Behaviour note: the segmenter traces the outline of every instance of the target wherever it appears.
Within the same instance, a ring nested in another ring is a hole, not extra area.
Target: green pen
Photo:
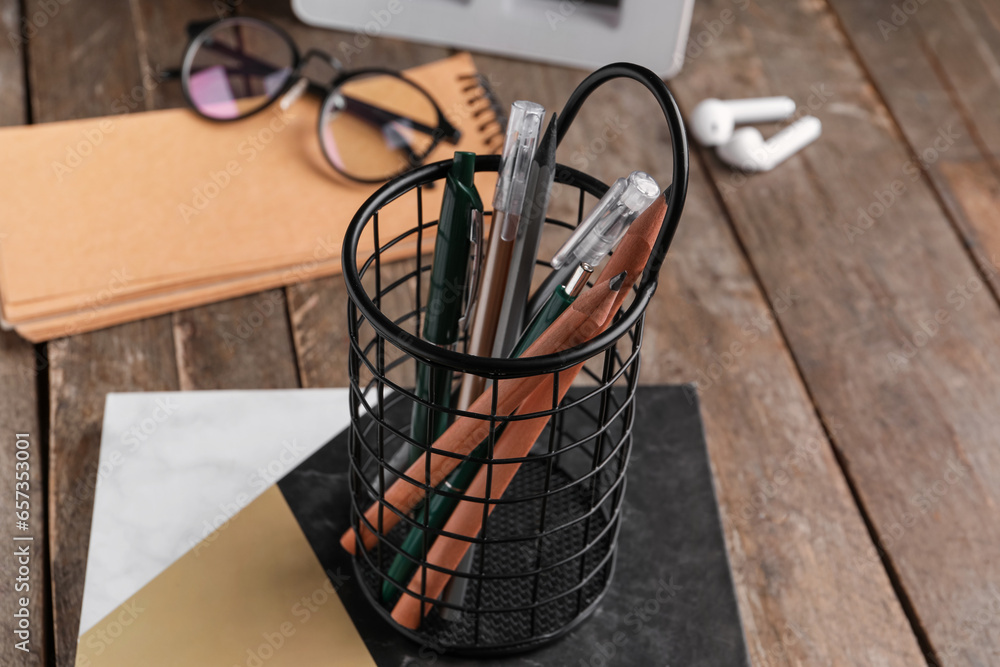
[[[631,224],[659,194],[659,188],[653,179],[645,173],[636,171],[627,178],[618,179],[553,259],[552,264],[557,268],[574,261],[580,264],[566,285],[560,285],[526,329],[510,356],[519,357],[541,334],[575,299],[583,289],[594,266],[617,245]],[[383,582],[382,597],[387,603],[394,597],[400,587],[406,586],[418,560],[424,552],[424,530],[412,529],[399,547],[403,553],[396,556],[387,573],[389,580]],[[436,494],[416,512],[415,521],[422,523],[426,520],[429,527],[440,528],[444,526],[458,502],[458,498]],[[481,464],[467,460],[455,469],[437,488],[460,494],[466,490],[478,471]],[[483,458],[488,454],[487,443],[483,442],[472,453],[472,457]],[[428,537],[428,547],[433,538]],[[408,554],[413,560],[402,554]]]
[[[660,194],[660,190],[654,179],[644,172],[634,171],[628,177],[617,180],[551,260],[552,267],[558,272],[576,266],[565,284],[557,286],[528,325],[515,346],[513,356],[519,356],[524,353],[533,341],[558,318],[582,291],[594,269],[620,241],[632,223]]]
[[[475,154],[471,152],[455,152],[452,166],[446,179],[429,281],[428,298],[422,337],[438,346],[449,347],[458,342],[478,274],[478,256],[481,245],[483,218],[483,204],[474,184]],[[417,362],[415,395],[437,406],[452,408],[452,372]],[[415,442],[426,445],[434,441],[449,426],[450,414],[415,402],[412,410],[410,435]],[[418,447],[410,447],[409,463],[414,462],[422,452]]]

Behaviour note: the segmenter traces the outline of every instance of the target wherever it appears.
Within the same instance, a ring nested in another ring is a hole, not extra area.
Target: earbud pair
[[[748,171],[769,171],[792,155],[817,139],[821,133],[821,122],[817,118],[810,116],[803,117],[782,130],[765,142],[757,128],[746,127],[734,130],[737,124],[778,121],[788,118],[795,112],[796,104],[790,97],[769,97],[762,98],[730,100],[724,101],[712,98],[704,100],[695,107],[691,117],[690,128],[695,138],[705,146],[716,146],[719,158],[731,166]]]

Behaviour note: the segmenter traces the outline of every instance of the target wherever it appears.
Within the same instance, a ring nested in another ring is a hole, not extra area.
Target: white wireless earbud
[[[715,146],[724,144],[731,138],[735,125],[782,120],[789,117],[795,112],[796,104],[790,97],[774,97],[728,100],[721,100],[710,98],[702,101],[693,110],[690,121],[690,129],[695,138],[704,146]]]
[[[729,142],[717,148],[717,155],[724,162],[733,167],[747,171],[769,171],[782,162],[821,136],[821,122],[817,117],[805,116],[765,141],[757,128],[741,128],[735,132]]]

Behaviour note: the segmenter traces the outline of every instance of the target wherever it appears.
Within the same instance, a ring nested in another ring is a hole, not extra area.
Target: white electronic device
[[[750,172],[759,171],[769,171],[820,137],[822,129],[821,121],[816,117],[804,116],[765,141],[760,131],[752,127],[746,127],[736,130],[728,142],[716,148],[717,155],[725,163],[735,168]]]
[[[372,37],[386,36],[451,46],[590,69],[594,69],[613,62],[628,61],[643,65],[666,78],[675,75],[683,65],[694,0],[354,0],[350,2],[331,0],[291,0],[296,17],[308,24],[351,32],[341,46],[344,53],[332,53],[346,62],[352,60],[341,56],[366,48]]]
[[[689,129],[694,137],[704,146],[717,146],[725,144],[732,138],[735,125],[777,121],[786,119],[794,114],[797,107],[795,101],[788,97],[768,97],[730,100],[722,100],[711,98],[704,100],[695,106],[689,120]]]

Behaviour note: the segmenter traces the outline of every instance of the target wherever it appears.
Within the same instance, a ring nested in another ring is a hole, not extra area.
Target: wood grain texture
[[[105,394],[110,391],[170,390],[178,387],[169,317],[161,317],[88,334],[61,339],[49,344],[50,430],[50,519],[51,569],[56,661],[60,665],[74,664],[97,465]],[[58,11],[29,43],[29,81],[34,122],[46,122],[73,118],[110,115],[149,108],[148,87],[143,85],[144,64],[138,48],[130,3],[116,0],[104,4],[101,11],[78,3],[58,4]],[[28,14],[45,11],[40,2],[27,2]]]
[[[36,386],[38,375],[46,373],[46,359],[37,357],[34,348],[11,332],[1,332],[0,337],[0,476],[0,496],[7,514],[0,535],[5,545],[0,559],[0,614],[0,631],[6,639],[0,646],[0,665],[46,665],[50,654],[48,646],[51,632],[51,618],[48,591],[48,560],[46,451],[48,446],[40,426]],[[13,516],[15,509],[29,511],[28,530],[16,530]],[[27,609],[30,635],[26,638],[14,635],[23,609]],[[20,434],[27,434],[27,459],[18,460],[16,445]],[[21,548],[27,548],[29,562],[19,562]],[[24,652],[14,645],[25,640]],[[28,601],[28,605],[21,605],[22,598]]]
[[[1000,389],[991,370],[1000,367],[1000,312],[925,179],[912,180],[852,244],[844,232],[893,180],[904,178],[911,154],[848,45],[829,7],[807,0],[796,2],[765,2],[739,13],[674,83],[686,111],[706,96],[746,97],[782,93],[807,106],[818,87],[827,91],[825,103],[813,97],[813,113],[824,121],[823,139],[771,173],[744,177],[724,167],[706,150],[712,178],[767,293],[791,289],[799,302],[777,315],[790,348],[878,540],[879,547],[912,611],[912,623],[942,665],[996,664],[1000,645],[1000,623],[996,623],[1000,574],[1000,523],[997,519],[1000,463],[995,434],[1000,430]],[[715,19],[733,5],[726,0],[713,0],[696,5],[695,26]],[[879,553],[852,554],[851,565],[867,579],[879,568]]]
[[[919,651],[884,571],[860,572],[851,559],[873,547],[791,358],[774,323],[772,310],[757,284],[696,159],[684,218],[662,271],[660,287],[647,313],[640,381],[646,383],[701,381],[700,398],[745,632],[755,665],[856,664],[912,665],[921,662]],[[559,162],[581,168],[609,181],[636,168],[645,169],[662,183],[669,182],[670,161],[666,128],[658,119],[655,103],[637,83],[613,81],[590,98],[559,150]],[[478,66],[509,86],[510,97],[532,99],[558,109],[585,73],[477,56]]]
[[[887,5],[850,0],[830,0],[851,42],[913,154],[913,164],[901,181],[908,186],[921,170],[926,175],[994,292],[1000,295],[1000,226],[995,224],[995,212],[1000,204],[1000,162],[995,151],[1000,144],[1000,126],[993,111],[1000,103],[1000,13],[993,4],[974,0]]]
[[[37,353],[33,346],[9,330],[0,333],[0,474],[0,494],[4,508],[14,509],[16,491],[26,492],[16,483],[28,481],[29,531],[16,530],[11,516],[7,518],[0,535],[6,546],[0,559],[0,635],[5,638],[0,647],[0,664],[16,666],[45,666],[50,658],[51,619],[47,580],[48,566],[46,443],[40,424],[37,390],[39,374],[47,373],[43,347]],[[11,0],[0,0],[0,32],[9,41],[0,50],[0,126],[18,125],[26,122],[26,99],[24,87],[23,54],[24,42],[31,33],[22,23],[19,3]],[[31,626],[27,652],[15,648],[17,623],[14,614],[21,609],[20,598],[26,598]],[[18,470],[16,443],[18,433],[30,434],[28,470]],[[31,559],[26,579],[20,572],[15,547],[28,544]],[[34,538],[29,542],[14,543],[14,536]],[[4,238],[3,221],[0,221],[0,244]],[[18,480],[16,474],[28,473],[26,479]]]

